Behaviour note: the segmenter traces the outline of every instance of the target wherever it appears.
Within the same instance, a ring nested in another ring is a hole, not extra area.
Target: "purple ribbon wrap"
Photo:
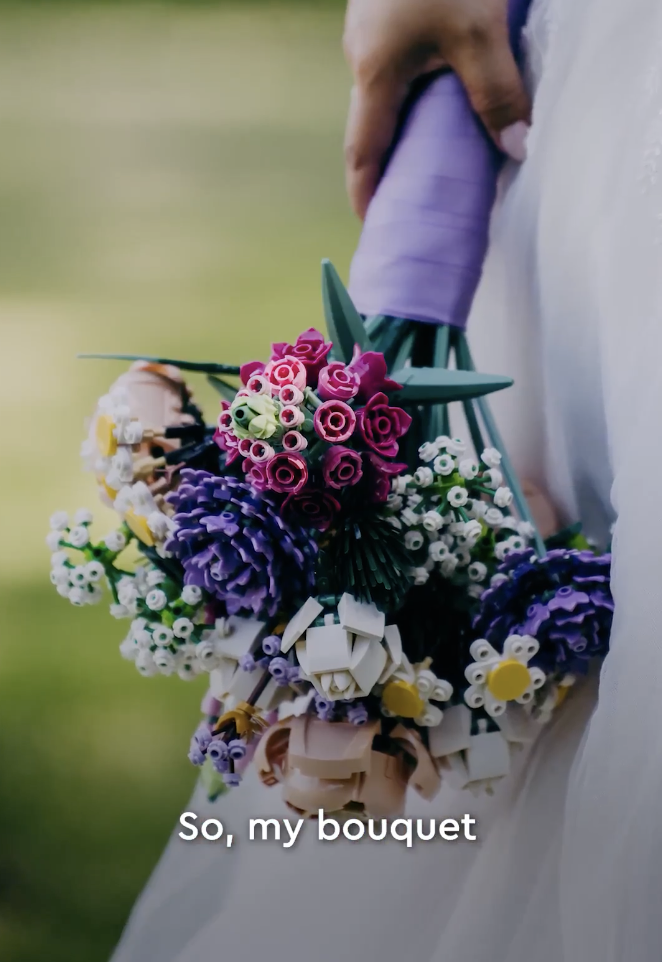
[[[480,277],[487,248],[491,210],[494,203],[502,157],[475,114],[457,77],[447,72],[430,83],[408,113],[383,176],[367,212],[360,241],[351,266],[349,292],[359,312],[365,316],[384,315],[437,324],[444,323],[464,329]],[[511,42],[516,52],[531,0],[509,0],[509,19]]]

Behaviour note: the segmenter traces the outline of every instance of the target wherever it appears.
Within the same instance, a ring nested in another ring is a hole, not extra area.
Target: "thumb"
[[[531,112],[531,104],[511,48],[506,24],[499,23],[493,30],[457,50],[451,65],[463,83],[472,106],[499,148],[519,162],[524,161],[526,154],[526,140]]]

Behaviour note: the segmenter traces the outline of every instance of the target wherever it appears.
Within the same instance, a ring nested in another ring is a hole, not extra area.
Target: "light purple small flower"
[[[238,662],[239,667],[244,671],[249,672],[253,672],[256,668],[256,662],[254,656],[250,653],[245,653],[239,657]]]
[[[276,657],[269,663],[269,673],[277,680],[287,680],[289,665],[287,659],[280,657]]]
[[[280,651],[281,645],[281,639],[276,635],[269,635],[262,641],[262,648],[266,655],[271,656],[277,655]]]

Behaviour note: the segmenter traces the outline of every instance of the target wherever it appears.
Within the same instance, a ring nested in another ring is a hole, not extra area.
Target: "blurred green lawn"
[[[341,144],[348,81],[340,52],[341,12],[330,5],[188,4],[60,4],[13,4],[4,8],[0,47],[0,303],[2,470],[0,585],[0,956],[4,962],[100,962],[107,958],[135,896],[144,882],[192,788],[194,775],[184,756],[203,688],[171,679],[143,680],[117,653],[125,625],[111,621],[104,608],[76,611],[56,595],[48,581],[47,518],[57,508],[95,507],[92,480],[81,472],[78,456],[84,418],[121,368],[112,362],[76,361],[77,351],[124,351],[234,361],[264,354],[271,339],[286,339],[310,324],[320,324],[319,260],[328,255],[345,274],[357,233],[344,198]],[[214,415],[216,400],[202,382],[196,393]]]

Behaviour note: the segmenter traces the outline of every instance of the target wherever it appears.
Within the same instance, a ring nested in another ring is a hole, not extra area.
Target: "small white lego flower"
[[[486,510],[484,517],[485,523],[491,527],[499,527],[502,523],[505,517],[497,507],[491,507]]]
[[[410,476],[399,476],[392,479],[391,486],[392,493],[399,495],[402,495],[406,493],[408,483],[412,480]]]
[[[429,545],[428,554],[433,562],[441,562],[448,557],[450,553],[447,545],[443,541],[439,540]]]
[[[414,479],[416,483],[422,487],[429,487],[434,481],[434,475],[432,469],[428,467],[419,467],[414,474]]]
[[[132,581],[127,580],[120,583],[117,588],[118,598],[121,605],[125,607],[134,615],[136,611],[136,602],[140,596],[135,585]]]
[[[47,546],[52,552],[56,552],[62,543],[63,537],[62,533],[58,530],[51,530],[45,538],[45,542]]]
[[[414,581],[414,585],[421,586],[425,584],[429,579],[429,572],[423,567],[417,567],[412,570],[412,576]]]
[[[410,527],[419,524],[421,516],[414,511],[413,509],[409,508],[405,508],[401,514],[401,519],[403,523]]]
[[[520,521],[517,525],[517,532],[522,538],[529,539],[533,538],[535,534],[535,529],[532,523],[528,521]]]
[[[154,663],[161,674],[168,675],[173,674],[177,667],[177,663],[175,655],[166,648],[161,648],[153,653],[153,657]]]
[[[66,566],[62,565],[51,568],[50,579],[52,584],[57,587],[59,585],[69,585],[70,581],[69,576],[70,568]]]
[[[471,554],[469,550],[465,548],[457,547],[454,553],[457,560],[458,567],[465,567],[470,564],[471,560]]]
[[[469,547],[473,547],[481,537],[483,532],[483,529],[480,522],[475,519],[471,519],[470,521],[466,522],[463,534],[467,544]]]
[[[160,589],[156,588],[149,591],[146,596],[145,601],[148,608],[153,611],[161,611],[167,606],[168,602],[167,595]]]
[[[152,629],[152,637],[153,641],[157,646],[166,647],[173,641],[173,631],[165,625],[155,625]]]
[[[118,529],[107,534],[103,540],[105,545],[110,551],[117,552],[121,551],[126,547],[127,541],[126,537],[122,531]]]
[[[126,606],[120,603],[119,604],[111,604],[109,610],[112,617],[119,619],[129,617],[131,613]]]
[[[67,577],[67,581],[56,584],[56,590],[59,595],[64,598],[68,599],[71,588]]]
[[[63,511],[58,511],[51,516],[50,521],[50,528],[54,531],[65,531],[69,524],[69,519],[67,513]]]
[[[425,442],[418,450],[419,457],[422,461],[427,463],[433,461],[439,452],[439,447],[436,442]]]
[[[417,493],[413,493],[407,497],[407,507],[414,509],[423,502],[423,496]]]
[[[467,502],[468,498],[468,493],[465,487],[457,485],[449,489],[447,496],[448,502],[452,507],[457,508],[464,506]]]
[[[424,541],[424,537],[420,531],[409,531],[405,534],[404,541],[405,545],[408,550],[417,550],[422,547]]]
[[[464,454],[467,449],[467,444],[461,438],[455,438],[453,439],[449,439],[446,445],[446,449],[448,453],[454,456],[458,456]]]
[[[175,620],[173,624],[173,632],[176,637],[182,639],[188,639],[191,635],[194,629],[194,624],[190,619],[183,617]]]
[[[402,496],[396,494],[392,492],[388,496],[386,504],[388,508],[394,511],[397,511],[401,509],[404,503]]]
[[[485,472],[482,479],[486,487],[495,490],[503,484],[503,475],[501,471],[496,468],[491,468]]]
[[[145,649],[141,649],[138,653],[135,659],[135,664],[138,671],[145,677],[150,677],[156,674],[158,670],[151,652]]]
[[[513,500],[513,494],[510,488],[501,486],[496,489],[493,497],[496,507],[501,508],[509,507]]]
[[[93,516],[92,512],[84,508],[80,508],[82,509],[77,510],[74,516],[74,524],[77,525],[90,524],[93,520]]]
[[[129,633],[121,643],[119,647],[120,654],[125,660],[134,661],[138,654],[138,649],[131,633]]]
[[[105,572],[104,565],[97,561],[89,561],[85,567],[87,579],[90,583],[96,583],[104,576]]]
[[[443,522],[440,514],[436,511],[427,511],[422,517],[422,524],[426,531],[431,532],[435,532],[441,529]]]
[[[488,570],[484,563],[476,561],[469,565],[467,572],[471,581],[476,582],[483,582],[487,576]]]
[[[89,542],[89,535],[87,527],[82,525],[80,525],[72,528],[69,533],[68,538],[69,543],[75,548],[80,549],[84,548]]]
[[[497,468],[501,464],[502,457],[499,451],[493,447],[488,447],[481,453],[481,459],[488,467]]]
[[[166,580],[166,574],[156,567],[147,572],[146,584],[151,588],[159,586],[161,584]]]
[[[454,472],[456,465],[455,459],[449,454],[445,453],[438,456],[435,460],[433,466],[436,473],[442,476],[448,476]]]
[[[84,589],[80,587],[70,587],[68,594],[68,598],[72,605],[77,606],[83,606],[86,602]]]
[[[212,639],[202,641],[196,645],[196,655],[197,661],[203,671],[211,671],[219,664],[221,657],[218,653]]]
[[[181,596],[183,601],[187,604],[192,606],[197,604],[201,601],[202,595],[202,591],[198,586],[192,585],[186,585],[182,590]]]
[[[475,498],[471,503],[471,507],[467,507],[467,512],[470,518],[477,519],[483,518],[489,506],[483,501]]]
[[[476,477],[479,471],[479,465],[472,459],[464,459],[459,462],[458,470],[461,476],[466,479],[470,480]]]
[[[443,717],[443,712],[434,702],[448,702],[452,696],[454,690],[448,682],[437,677],[430,669],[430,658],[418,664],[411,664],[404,654],[401,663],[397,669],[390,674],[382,691],[382,712],[385,716],[409,718],[422,727],[434,727],[440,723]]]
[[[86,565],[78,565],[69,570],[69,575],[71,586],[83,588],[88,584],[88,577],[86,569]]]
[[[449,578],[453,576],[458,566],[458,559],[453,553],[449,553],[441,562],[440,569],[443,576]]]

